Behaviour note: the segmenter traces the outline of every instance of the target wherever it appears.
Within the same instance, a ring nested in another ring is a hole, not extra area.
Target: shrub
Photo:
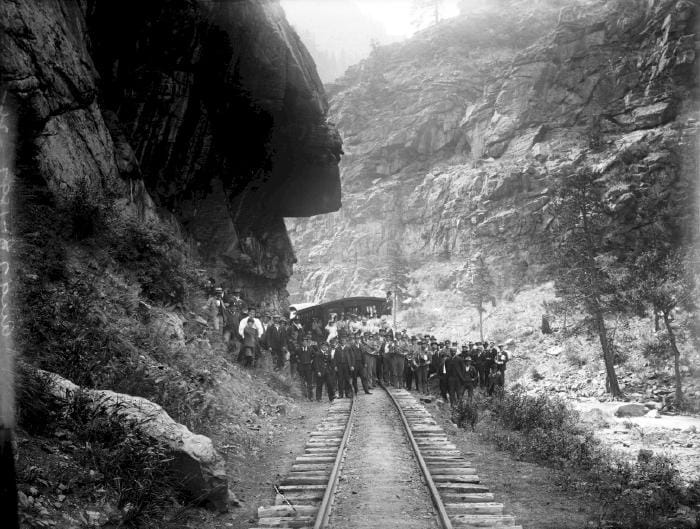
[[[465,428],[468,424],[473,431],[479,419],[479,415],[478,411],[479,407],[479,402],[474,399],[470,400],[466,398],[462,398],[452,410],[451,419],[458,427]]]
[[[665,334],[658,338],[644,343],[641,350],[642,356],[653,365],[658,366],[667,363],[672,357],[672,351],[666,335]]]
[[[509,391],[504,391],[502,399],[491,399],[489,406],[505,428],[513,430],[529,431],[537,429],[550,430],[569,428],[579,420],[576,412],[567,407],[564,401],[558,398],[552,399],[543,394],[535,396],[527,395],[521,386],[516,385]]]
[[[185,301],[188,284],[196,284],[196,275],[193,267],[188,263],[186,247],[176,236],[163,226],[152,222],[144,222],[134,216],[112,221],[114,226],[109,236],[111,240],[111,252],[114,259],[133,274],[140,285],[143,293],[149,300],[167,305],[181,304]]]
[[[572,366],[581,368],[587,365],[589,360],[587,356],[583,351],[582,344],[578,343],[574,344],[567,342],[564,347],[564,356],[569,364]]]
[[[118,496],[118,507],[122,513],[121,525],[136,526],[149,520],[162,519],[162,509],[171,503],[170,499],[174,492],[174,484],[170,469],[172,459],[166,446],[156,442],[138,431],[131,425],[123,423],[118,417],[108,415],[91,407],[90,397],[79,391],[74,396],[66,412],[67,426],[75,433],[83,449],[77,454],[84,464],[95,466],[108,484],[114,488]]]
[[[538,372],[536,368],[533,368],[531,372],[531,376],[534,381],[539,381],[544,379],[545,378],[542,374]]]
[[[73,238],[79,241],[85,239],[94,235],[104,228],[104,217],[109,201],[102,193],[92,189],[87,179],[81,179],[77,184],[75,188],[62,203],[60,207],[61,212],[69,221]]]
[[[551,399],[544,395],[532,396],[527,394],[518,386],[506,391],[500,399],[492,399],[484,403],[493,418],[494,428],[487,434],[502,449],[507,450],[520,458],[546,464],[565,471],[564,480],[597,493],[605,506],[604,516],[612,521],[614,528],[657,528],[674,526],[667,517],[674,514],[681,504],[695,505],[697,501],[697,483],[684,486],[678,470],[670,460],[663,456],[641,455],[635,463],[628,462],[621,456],[605,450],[592,432],[578,427],[578,414],[559,399]]]
[[[16,363],[16,384],[17,416],[18,424],[27,431],[31,433],[41,434],[53,431],[58,412],[58,406],[49,391],[49,380],[34,368],[24,363]]]

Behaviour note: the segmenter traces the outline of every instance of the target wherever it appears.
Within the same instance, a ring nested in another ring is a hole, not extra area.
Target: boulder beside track
[[[83,389],[91,403],[91,407],[133,425],[138,430],[154,440],[162,442],[169,447],[173,454],[172,471],[177,478],[180,488],[190,497],[221,511],[227,510],[229,506],[238,503],[233,493],[229,491],[224,459],[215,449],[210,438],[202,435],[192,433],[187,427],[173,420],[161,406],[144,398],[115,392],[108,390]],[[49,381],[51,394],[61,402],[67,402],[81,387],[55,373],[43,372]]]

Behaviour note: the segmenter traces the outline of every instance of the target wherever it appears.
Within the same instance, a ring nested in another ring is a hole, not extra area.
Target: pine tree
[[[588,167],[584,167],[560,179],[555,190],[555,196],[552,204],[555,216],[550,226],[553,233],[555,287],[558,295],[574,306],[581,307],[589,316],[593,327],[599,339],[606,371],[606,388],[615,397],[622,397],[614,366],[614,345],[605,321],[606,314],[619,310],[620,304],[615,266],[617,262],[608,246],[611,218],[604,199],[605,186]]]
[[[656,248],[650,248],[649,251],[639,256],[634,264],[630,269],[628,277],[629,283],[632,287],[628,292],[632,302],[641,303],[645,302],[651,305],[655,314],[660,314],[664,323],[674,360],[675,390],[675,406],[681,406],[683,401],[682,381],[680,370],[680,352],[677,345],[676,334],[673,323],[673,313],[678,308],[693,309],[695,279],[690,271],[691,267],[687,265],[687,259],[682,249],[675,249],[669,252],[663,252]]]
[[[468,268],[466,273],[459,286],[467,298],[469,303],[474,307],[478,314],[479,320],[479,324],[480,340],[483,341],[483,313],[486,312],[486,304],[490,302],[494,307],[496,303],[494,294],[495,284],[488,267],[482,255],[478,253],[472,260]]]
[[[428,25],[437,24],[440,19],[440,10],[443,0],[413,0],[412,6],[415,16],[414,24],[419,27],[422,26],[425,20],[429,19],[430,21]]]

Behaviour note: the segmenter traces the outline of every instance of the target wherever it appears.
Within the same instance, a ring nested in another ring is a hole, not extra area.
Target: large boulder
[[[606,420],[602,411],[598,408],[593,408],[585,412],[581,413],[580,418],[582,422],[590,424],[593,428],[600,429],[609,427],[609,424]]]
[[[236,503],[236,499],[229,490],[224,460],[214,447],[211,439],[205,436],[192,433],[187,427],[173,420],[159,405],[144,398],[118,393],[108,390],[82,389],[90,400],[92,408],[119,418],[132,425],[151,438],[163,443],[171,449],[173,455],[172,470],[184,492],[189,496],[209,504],[217,510],[226,510],[229,505]],[[81,387],[53,373],[42,372],[50,382],[50,389],[53,396],[66,403]]]
[[[620,406],[615,412],[616,417],[640,417],[646,415],[648,409],[642,404],[635,403],[631,403]]]

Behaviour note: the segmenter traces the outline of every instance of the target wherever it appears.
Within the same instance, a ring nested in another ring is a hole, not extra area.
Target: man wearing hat
[[[287,338],[285,330],[281,325],[279,315],[275,314],[272,324],[268,327],[263,336],[263,340],[266,347],[270,350],[275,361],[275,370],[277,371],[283,369],[285,361],[285,355],[288,351],[287,344]]]
[[[444,401],[448,401],[448,387],[447,362],[449,358],[449,350],[444,348],[439,350],[438,357],[438,370],[439,388],[441,396]]]
[[[415,364],[416,390],[424,394],[428,394],[427,376],[429,365],[429,345],[422,340],[417,341],[418,349],[417,355],[414,359]]]
[[[351,357],[350,370],[350,378],[355,396],[358,392],[357,378],[359,375],[365,394],[371,394],[368,387],[366,372],[366,366],[361,349],[359,345],[359,341],[357,335],[353,335],[350,339],[349,349]]]
[[[473,392],[478,382],[478,374],[476,369],[473,364],[472,359],[470,355],[466,355],[464,359],[466,376],[464,387],[468,393],[468,398],[471,403],[473,396]]]
[[[446,361],[445,368],[446,372],[449,397],[451,406],[454,407],[461,399],[466,383],[466,367],[463,359],[457,353],[457,344],[455,341],[450,349],[450,358]]]
[[[504,383],[504,378],[503,373],[498,370],[495,364],[493,364],[490,369],[488,377],[488,388],[487,392],[490,397],[496,392],[498,392],[503,389]]]
[[[240,338],[244,341],[244,330],[249,319],[253,321],[253,325],[257,330],[257,338],[254,357],[254,366],[257,366],[260,355],[260,350],[261,346],[260,341],[264,333],[261,321],[256,316],[255,308],[252,307],[247,310],[248,314],[240,320],[238,329]]]
[[[313,367],[316,383],[316,400],[321,402],[323,387],[325,384],[328,397],[331,402],[335,399],[335,385],[334,381],[336,376],[334,363],[329,345],[323,342],[320,347],[320,352],[314,356],[313,363]]]
[[[213,288],[213,293],[209,297],[204,308],[208,313],[213,329],[217,331],[221,329],[224,319],[223,311],[225,310],[225,307],[223,299],[224,293],[223,288],[219,287]]]
[[[427,341],[429,345],[428,356],[429,354],[429,368],[428,372],[430,378],[433,374],[437,375],[439,370],[439,361],[440,361],[438,345],[437,341],[434,337],[430,337]]]
[[[386,360],[388,353],[388,345],[384,331],[380,328],[377,335],[376,350],[376,375],[379,382],[383,384],[387,383],[386,379],[388,371],[388,360]]]
[[[487,368],[487,358],[482,344],[478,342],[475,345],[475,368],[477,369],[478,377],[478,385],[482,388],[486,388],[487,384],[488,373]]]
[[[400,388],[404,386],[404,375],[403,371],[404,367],[404,363],[405,347],[400,337],[390,344],[389,355],[391,374],[391,383],[393,387]]]
[[[497,369],[502,375],[504,380],[505,376],[506,365],[509,360],[509,355],[508,351],[504,349],[504,344],[499,344],[494,362]]]
[[[313,400],[313,391],[312,380],[313,374],[312,367],[312,363],[314,359],[319,353],[316,345],[312,344],[312,333],[305,333],[302,344],[297,353],[298,357],[298,369],[301,380],[301,384],[302,394],[308,397],[309,400]]]
[[[350,367],[352,360],[352,354],[344,332],[339,332],[339,344],[335,350],[334,358],[335,362],[337,378],[337,388],[339,398],[351,398]]]
[[[312,320],[312,324],[311,328],[312,338],[317,344],[324,342],[326,338],[326,334],[325,330],[322,325],[320,319],[315,316]]]
[[[415,378],[415,370],[417,366],[417,360],[420,350],[417,343],[417,336],[412,336],[406,348],[406,354],[404,358],[404,372],[405,386],[407,390],[411,390],[412,385]],[[418,389],[418,384],[416,379],[416,389]]]
[[[375,386],[376,380],[376,357],[371,342],[371,338],[368,332],[361,335],[359,346],[362,352],[363,362],[366,367],[365,371],[365,375],[368,385],[372,390]]]
[[[302,345],[304,333],[300,333],[297,327],[293,325],[283,325],[287,336],[287,346],[289,353],[290,375],[293,378],[298,373],[299,351]],[[282,323],[284,324],[286,320],[282,319]]]

